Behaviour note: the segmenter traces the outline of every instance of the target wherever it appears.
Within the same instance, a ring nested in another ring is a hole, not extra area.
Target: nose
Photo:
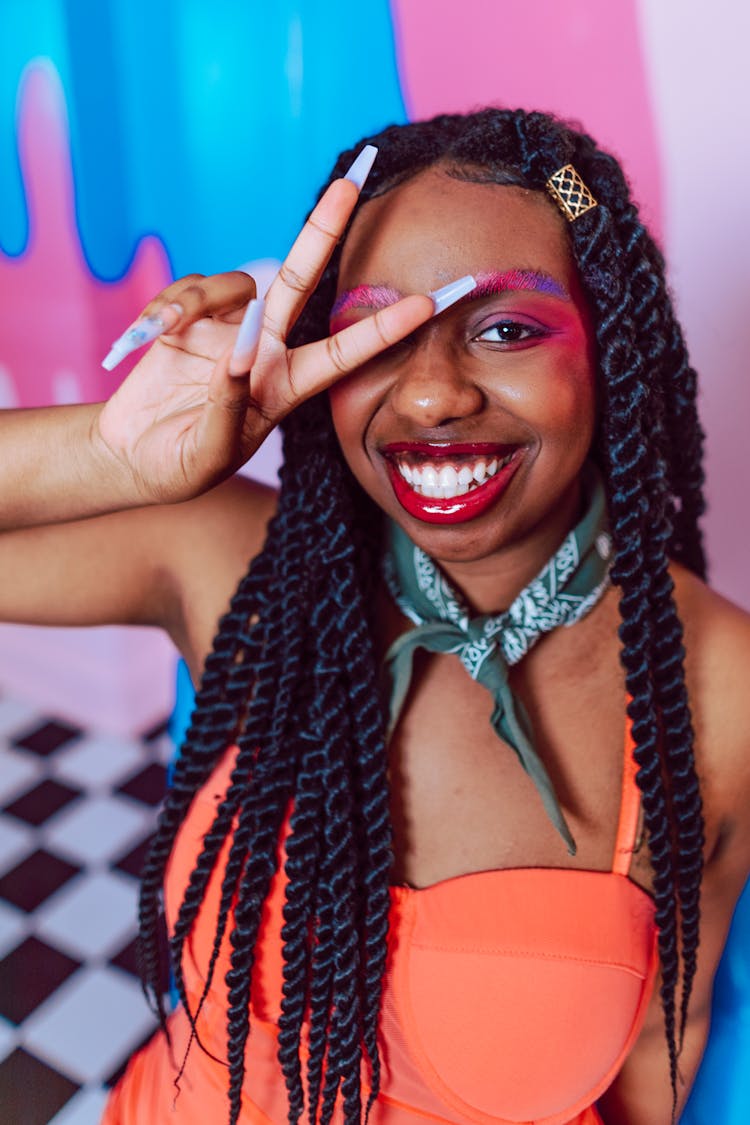
[[[435,340],[421,340],[403,359],[398,368],[390,396],[392,408],[397,415],[422,428],[436,428],[473,415],[482,411],[485,400],[483,391],[474,381],[460,358]]]

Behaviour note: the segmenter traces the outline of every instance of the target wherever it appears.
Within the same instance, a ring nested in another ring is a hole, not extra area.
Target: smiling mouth
[[[444,445],[402,443],[388,446],[381,451],[387,462],[395,494],[402,506],[413,515],[429,522],[451,522],[473,518],[487,509],[504,491],[519,463],[521,446],[483,443]]]

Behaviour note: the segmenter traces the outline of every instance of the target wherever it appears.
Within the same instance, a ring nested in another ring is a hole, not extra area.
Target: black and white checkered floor
[[[97,1125],[109,1088],[129,1056],[150,1034],[155,1024],[141,991],[134,956],[138,877],[165,783],[165,765],[174,750],[164,728],[133,739],[90,733],[36,712],[28,705],[0,697],[0,1124],[14,1125]]]

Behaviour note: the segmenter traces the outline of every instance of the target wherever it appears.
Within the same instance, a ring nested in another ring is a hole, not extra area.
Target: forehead
[[[502,269],[522,269],[549,274],[570,289],[576,278],[565,221],[546,194],[522,188],[458,180],[439,168],[425,171],[387,193],[362,205],[353,222],[342,251],[338,292],[362,283],[399,285],[404,291],[426,291],[467,272],[479,273]]]

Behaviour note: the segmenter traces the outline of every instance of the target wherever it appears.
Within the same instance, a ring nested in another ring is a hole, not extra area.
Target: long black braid
[[[386,955],[391,847],[384,712],[373,633],[374,592],[377,585],[381,515],[352,478],[338,450],[325,395],[299,407],[285,423],[284,462],[278,508],[263,551],[240,584],[208,657],[194,715],[146,865],[141,902],[141,946],[145,988],[164,1024],[161,979],[162,887],[166,863],[190,802],[230,743],[239,747],[229,786],[195,864],[169,943],[175,983],[194,1029],[227,931],[232,951],[227,983],[229,1121],[238,1122],[245,1071],[251,980],[261,909],[276,869],[280,828],[291,806],[291,831],[286,843],[282,1005],[279,1023],[279,1059],[287,1090],[291,1125],[307,1110],[311,1124],[329,1121],[339,1092],[347,1125],[361,1121],[363,1078],[369,1085],[368,1112],[379,1091],[378,1020]],[[586,136],[545,114],[489,110],[388,129],[369,139],[380,151],[361,200],[383,193],[436,162],[458,178],[543,190],[550,174],[572,162],[599,202],[570,226],[571,246],[593,315],[598,352],[600,415],[594,453],[604,474],[614,543],[613,581],[621,590],[621,651],[652,863],[662,976],[661,992],[675,1103],[678,1057],[697,962],[703,826],[684,673],[684,650],[668,564],[672,558],[704,578],[705,564],[698,520],[703,511],[702,434],[696,414],[696,382],[666,288],[662,255],[639,219],[618,163]],[[182,951],[223,848],[227,849],[211,964],[202,997],[189,1001],[182,972]],[[293,331],[292,345],[324,337],[337,283],[338,249]],[[331,178],[342,174],[359,148],[342,153]],[[305,1026],[309,1053],[304,1079],[300,1049]]]

